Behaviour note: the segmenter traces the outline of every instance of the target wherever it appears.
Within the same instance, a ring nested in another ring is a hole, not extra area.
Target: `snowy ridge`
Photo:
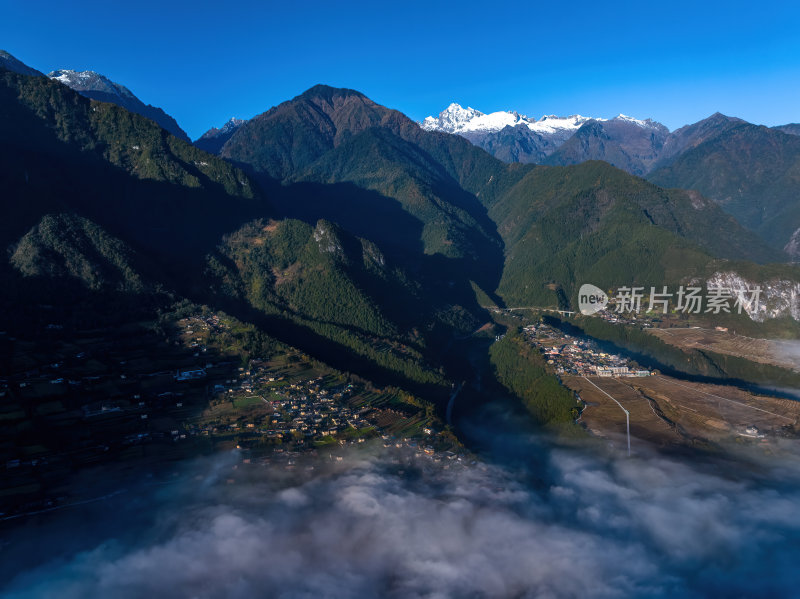
[[[222,133],[226,133],[234,131],[247,121],[244,119],[240,119],[232,117],[218,130]]]
[[[207,139],[220,138],[224,137],[226,140],[247,121],[244,119],[240,119],[232,117],[220,128],[213,127],[203,134],[200,139]]]
[[[562,134],[566,132],[573,132],[592,118],[579,115],[574,115],[563,117],[552,115],[545,115],[538,121],[514,111],[500,111],[486,114],[470,107],[464,108],[456,103],[452,103],[437,116],[428,116],[421,123],[422,128],[429,131],[440,131],[459,134],[477,132],[488,132],[499,131],[508,126],[514,127],[520,125],[526,125],[530,130],[543,135]]]
[[[77,79],[82,81],[90,78],[93,73],[88,71],[78,72],[71,70],[58,70],[50,73],[49,77],[68,85]]]
[[[528,121],[527,117],[511,111],[502,111],[486,114],[469,107],[465,109],[456,103],[452,103],[436,117],[430,116],[425,118],[421,125],[425,129],[431,131],[436,130],[451,133],[459,133],[481,131],[495,131],[500,130],[507,126],[514,126]]]
[[[649,118],[644,120],[634,118],[621,113],[613,119],[611,120],[615,121],[619,121],[628,122],[636,125],[644,129],[654,129],[659,128],[664,126]]]
[[[543,135],[550,135],[574,132],[589,120],[604,121],[609,119],[576,115],[565,116],[545,115],[538,120],[526,116],[515,111],[500,111],[486,114],[470,107],[464,108],[456,103],[452,103],[436,117],[428,116],[420,124],[423,129],[430,131],[441,131],[458,134],[499,131],[508,126],[526,125],[530,130]],[[644,129],[656,129],[664,126],[650,119],[639,119],[620,113],[610,121],[632,123]]]
[[[82,72],[66,69],[53,71],[47,75],[49,78],[60,82],[77,91],[93,91],[111,94],[127,99],[136,99],[135,95],[127,88],[110,80],[106,77],[93,71],[82,71]]]
[[[230,118],[221,128],[213,127],[207,131],[199,138],[194,142],[196,146],[205,151],[215,154],[219,153],[225,144],[247,121],[246,119]]]
[[[554,134],[569,131],[570,133],[575,131],[590,120],[602,121],[606,119],[591,117],[586,117],[579,115],[573,115],[565,117],[561,117],[553,115],[545,115],[538,121],[532,121],[527,124],[531,130],[541,134]]]

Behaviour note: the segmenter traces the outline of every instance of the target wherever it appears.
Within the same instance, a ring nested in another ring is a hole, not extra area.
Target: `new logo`
[[[579,309],[582,315],[591,315],[605,308],[608,303],[608,297],[603,290],[591,284],[583,284],[579,290],[578,298]]]

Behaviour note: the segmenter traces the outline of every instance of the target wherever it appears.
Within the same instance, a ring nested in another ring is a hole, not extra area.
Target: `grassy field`
[[[613,378],[565,376],[564,383],[579,394],[587,404],[580,421],[590,432],[608,439],[617,449],[625,446],[625,414],[612,398],[616,399],[630,414],[630,426],[633,447],[642,442],[659,448],[710,447],[726,442],[750,440],[761,443],[768,443],[777,437],[795,435],[800,417],[800,403],[790,400],[756,395],[731,386],[695,383],[660,375],[648,377]],[[747,434],[748,427],[757,427],[758,434]]]
[[[790,341],[759,339],[735,334],[730,331],[723,331],[705,328],[654,328],[647,331],[665,342],[678,347],[690,349],[698,348],[743,358],[756,362],[787,368],[800,372],[800,344],[793,348]]]

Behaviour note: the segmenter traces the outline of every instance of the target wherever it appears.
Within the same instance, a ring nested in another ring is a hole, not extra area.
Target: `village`
[[[626,358],[601,351],[596,342],[589,339],[573,337],[548,324],[542,323],[534,323],[523,328],[524,339],[540,350],[558,375],[596,376],[605,377],[644,377],[654,375],[652,371],[639,368]]]
[[[234,438],[238,447],[269,447],[282,446],[297,449],[362,443],[367,439],[380,437],[395,444],[397,439],[424,452],[436,445],[440,427],[431,410],[427,410],[418,400],[399,391],[373,389],[368,383],[315,367],[308,358],[290,354],[267,359],[251,358],[246,367],[240,366],[223,379],[213,363],[207,363],[204,368],[189,369],[176,372],[175,380],[195,384],[204,383],[208,400],[206,409],[185,422],[185,432],[178,431],[179,438],[184,435],[209,437],[217,441]],[[207,352],[208,333],[218,332],[223,325],[216,316],[208,318],[194,316],[177,322],[180,340],[197,350],[196,356]]]
[[[327,451],[330,455],[369,442],[439,460],[461,459],[460,445],[427,404],[400,390],[374,388],[369,382],[334,371],[291,348],[280,349],[267,356],[248,355],[240,345],[244,324],[219,313],[198,312],[168,322],[154,331],[141,328],[111,342],[100,329],[80,337],[51,325],[42,331],[40,341],[11,339],[13,369],[0,380],[0,466],[5,474],[0,511],[35,509],[54,501],[51,491],[74,468],[99,467],[110,461],[127,460],[140,464],[157,464],[218,451],[241,451],[243,458],[289,465],[297,454]]]
[[[639,313],[629,312],[619,312],[613,309],[604,309],[597,312],[594,316],[613,324],[618,324],[641,327],[645,329],[660,325],[663,322],[661,318],[655,317],[646,312]]]

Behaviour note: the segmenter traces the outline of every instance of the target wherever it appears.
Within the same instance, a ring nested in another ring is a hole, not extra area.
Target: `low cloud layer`
[[[357,453],[329,467],[300,463],[294,472],[254,465],[235,469],[230,455],[198,464],[202,477],[191,476],[164,488],[150,509],[156,510],[154,531],[122,542],[108,539],[77,555],[19,575],[5,591],[7,597],[266,597],[636,597],[791,596],[798,587],[797,561],[800,557],[800,481],[796,459],[784,456],[780,472],[755,465],[746,472],[707,463],[703,466],[656,457],[609,461],[566,449],[547,453],[545,475],[483,464],[461,465],[418,460],[425,466],[407,465],[393,455]],[[234,471],[237,483],[225,484]]]

